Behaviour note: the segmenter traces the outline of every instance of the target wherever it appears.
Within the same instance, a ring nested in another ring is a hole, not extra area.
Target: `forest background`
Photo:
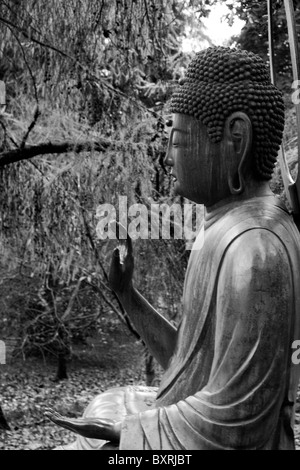
[[[164,164],[169,132],[169,99],[195,52],[182,49],[186,41],[201,49],[213,44],[204,22],[216,4],[225,3],[228,8],[224,21],[231,25],[237,17],[245,22],[239,36],[229,38],[225,45],[239,47],[257,53],[268,62],[267,2],[256,1],[172,0],[50,0],[0,0],[0,81],[6,85],[0,89],[0,337],[6,347],[6,364],[0,364],[0,449],[47,449],[71,437],[69,432],[58,430],[42,416],[44,407],[53,405],[57,410],[70,416],[78,416],[93,396],[111,386],[133,383],[158,384],[161,371],[140,340],[107,282],[110,259],[116,242],[97,238],[97,207],[108,202],[118,208],[118,196],[127,196],[128,204],[183,204],[188,201],[173,195],[169,170]],[[158,310],[176,324],[179,320],[182,288],[189,255],[185,240],[140,240],[135,241],[135,280],[139,289]],[[297,152],[295,112],[291,98],[292,75],[285,13],[282,1],[274,1],[275,60],[277,83],[284,93],[286,105],[286,123],[284,145],[292,174],[297,172]],[[272,183],[273,190],[284,199],[281,169],[277,166]],[[294,1],[298,32],[300,25],[300,1]]]

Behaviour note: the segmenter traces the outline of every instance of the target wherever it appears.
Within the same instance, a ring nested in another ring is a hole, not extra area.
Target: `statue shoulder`
[[[283,276],[291,277],[291,264],[290,257],[287,251],[287,246],[277,233],[265,228],[255,228],[244,232],[234,239],[227,248],[223,258],[221,270],[225,276],[229,275],[233,277],[235,283],[240,279],[252,279],[253,276],[266,278],[268,282],[275,278],[277,279]]]
[[[262,326],[267,321],[271,321],[270,325],[279,320],[284,323],[294,308],[295,303],[294,278],[295,274],[290,256],[284,243],[273,231],[258,228],[244,232],[231,243],[224,256],[220,268],[216,287],[217,311],[217,318],[228,321],[231,326],[239,319],[243,324],[243,328],[247,330],[252,323]]]

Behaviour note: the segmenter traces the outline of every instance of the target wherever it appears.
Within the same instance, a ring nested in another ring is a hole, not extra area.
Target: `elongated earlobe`
[[[228,181],[229,188],[232,195],[238,195],[243,193],[245,189],[245,175],[248,170],[249,172],[249,159],[252,146],[252,124],[248,116],[242,112],[235,112],[226,121],[225,129],[227,140],[229,144],[231,156],[231,160],[233,164],[229,166]]]
[[[245,182],[239,167],[238,173],[236,176],[235,181],[233,181],[234,177],[233,179],[232,175],[228,175],[228,183],[230,191],[232,195],[238,195],[243,193],[245,189]]]

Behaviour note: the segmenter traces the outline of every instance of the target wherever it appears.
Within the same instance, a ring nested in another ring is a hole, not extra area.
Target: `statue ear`
[[[240,194],[245,190],[244,174],[249,164],[248,157],[251,151],[252,145],[252,124],[248,116],[242,112],[237,112],[232,114],[226,119],[225,126],[225,138],[230,150],[230,156],[231,162],[228,166],[229,171],[228,176],[228,182],[230,190],[232,194]]]

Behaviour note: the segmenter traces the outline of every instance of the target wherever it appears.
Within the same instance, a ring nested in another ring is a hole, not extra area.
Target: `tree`
[[[242,1],[236,9],[237,14],[247,22],[237,42],[243,49],[250,50],[260,55],[266,60],[268,60],[268,29],[267,6],[267,2],[260,2],[254,0],[250,1]],[[285,92],[290,93],[291,87],[291,75],[292,77],[290,50],[287,28],[287,20],[283,0],[273,2],[274,47],[276,74],[278,81],[278,85]],[[300,40],[300,2],[297,0],[294,1],[296,23],[298,27],[298,34]]]
[[[78,326],[78,319],[84,320],[75,307],[81,291],[88,284],[99,293],[101,309],[110,306],[126,321],[115,296],[108,289],[106,277],[111,250],[109,242],[98,240],[96,234],[96,208],[105,201],[117,206],[118,194],[126,194],[129,203],[165,200],[170,183],[163,161],[167,140],[166,117],[168,113],[166,103],[186,61],[179,49],[187,8],[191,2],[139,0],[45,2],[18,2],[17,13],[15,0],[0,1],[1,40],[1,76],[7,84],[8,108],[10,115],[4,115],[2,121],[6,144],[0,156],[0,236],[4,255],[1,261],[7,270],[21,268],[38,278],[39,303],[29,301],[22,329],[22,346],[24,351],[33,348],[55,349],[62,366]],[[157,282],[159,268],[150,262],[151,269],[143,278],[145,287],[171,290],[178,277],[178,266],[174,268],[174,278],[166,279],[162,286]],[[150,261],[159,249],[166,264],[174,252],[171,244],[159,241],[146,251]],[[137,260],[144,255],[142,244],[137,243]]]
[[[267,1],[251,0],[229,0],[225,2],[229,10],[226,18],[229,24],[231,23],[236,16],[245,21],[245,25],[238,37],[232,38],[232,43],[237,46],[260,55],[264,60],[269,61],[268,26]],[[284,91],[290,93],[291,62],[285,10],[283,0],[272,1],[273,9],[274,43],[276,74],[279,79],[278,84]],[[219,2],[215,0],[205,0],[198,2],[202,14],[207,15],[211,11],[211,7]],[[294,0],[295,18],[300,40],[300,4],[299,0]]]

